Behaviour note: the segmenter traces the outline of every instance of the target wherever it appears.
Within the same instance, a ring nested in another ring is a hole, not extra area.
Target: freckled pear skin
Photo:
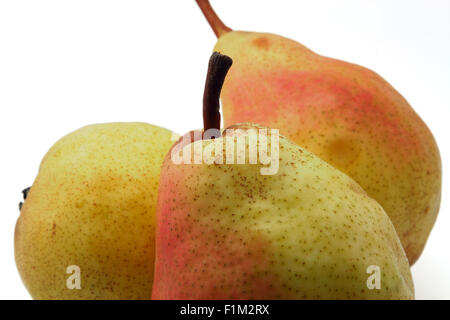
[[[233,31],[221,23],[212,11],[207,1],[198,0],[219,38],[214,50],[232,57],[234,64],[224,84],[221,96],[225,127],[240,122],[253,122],[273,128],[279,128],[281,133],[351,177],[361,185],[367,193],[381,204],[390,217],[395,226],[411,264],[417,260],[421,253],[438,214],[441,195],[441,162],[438,148],[430,130],[401,95],[381,77],[372,71],[360,66],[318,55],[299,43],[275,34]]]
[[[110,123],[86,126],[62,138],[48,152],[41,163],[38,175],[22,207],[15,231],[15,254],[17,266],[24,283],[33,298],[38,299],[150,299],[153,277],[154,259],[155,211],[160,169],[163,159],[173,142],[171,131],[144,123]],[[71,276],[65,272],[69,265],[78,265],[81,270],[81,290],[68,290],[65,281]]]
[[[274,175],[260,175],[261,165],[205,164],[173,164],[170,152],[164,161],[161,171],[157,209],[156,254],[155,274],[152,299],[414,299],[414,291],[408,261],[391,221],[377,202],[370,198],[355,181],[280,135],[280,160],[278,172]],[[381,290],[367,289],[367,269],[371,264],[381,267]],[[203,148],[195,149],[203,141],[194,141],[193,150],[204,150],[213,140],[204,140]],[[233,128],[251,128],[252,124],[241,124]],[[214,140],[220,142],[224,137]]]

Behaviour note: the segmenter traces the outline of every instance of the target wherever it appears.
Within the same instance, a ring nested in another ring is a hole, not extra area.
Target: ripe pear
[[[155,214],[160,168],[165,155],[173,143],[171,131],[145,123],[108,123],[87,126],[69,134],[58,141],[47,153],[41,163],[38,175],[30,190],[24,194],[26,198],[16,225],[15,236],[15,256],[18,269],[25,285],[32,297],[36,299],[150,299],[153,278],[154,262]]]
[[[232,126],[233,132],[225,130],[223,135],[214,139],[205,138],[188,143],[184,139],[173,146],[163,163],[158,194],[155,271],[152,299],[414,299],[414,291],[408,261],[393,225],[381,206],[374,200],[352,179],[286,138],[258,125],[245,123]],[[239,157],[238,139],[245,142],[243,155],[261,152],[261,145],[252,144],[251,130],[259,130],[259,141],[267,141],[271,156],[279,161],[278,170],[269,174],[261,174],[266,166],[260,163],[233,164],[224,160],[233,150],[231,159]],[[205,117],[205,133],[221,123],[214,106],[212,112],[217,116]],[[372,269],[380,271],[379,287],[370,286]],[[190,156],[191,163],[173,161],[180,151]],[[213,162],[194,163],[191,159],[199,159],[210,151]],[[208,105],[218,94],[205,93],[204,103]],[[198,135],[195,131],[184,136],[189,138]],[[220,89],[220,85],[205,87]],[[260,129],[267,130],[267,134],[261,133]]]
[[[348,175],[361,185],[368,194],[382,205],[395,226],[411,264],[420,256],[438,214],[441,195],[441,162],[438,148],[430,131],[404,98],[386,81],[374,72],[363,67],[319,55],[297,42],[274,34],[250,32],[233,31],[220,21],[207,0],[196,0],[218,37],[214,50],[230,56],[234,60],[234,65],[224,84],[221,97],[222,101],[225,127],[240,122],[254,122],[273,128],[279,128],[284,135]]]

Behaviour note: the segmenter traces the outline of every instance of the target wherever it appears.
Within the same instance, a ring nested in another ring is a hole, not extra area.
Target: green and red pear
[[[414,299],[414,289],[407,258],[392,223],[381,206],[367,194],[354,180],[270,128],[243,122],[230,127],[210,139],[197,133],[197,138],[173,147],[166,157],[162,166],[158,193],[155,269],[152,299]],[[205,92],[204,108],[205,123],[204,133],[220,127],[217,109],[222,77],[211,77],[211,68],[228,69],[230,62],[226,56],[214,54],[206,88],[216,88],[213,92]],[[236,160],[240,156],[238,140],[244,143],[243,153],[248,155],[248,161],[238,164]],[[270,152],[271,163],[261,161],[264,142]],[[372,270],[378,270],[378,285],[372,283]],[[209,154],[214,161],[194,162]],[[183,162],[179,153],[187,154],[189,161]],[[256,161],[252,163],[249,158],[257,153]],[[271,172],[263,171],[269,166],[275,169]],[[253,135],[258,133],[256,145]],[[188,134],[185,138],[193,136],[196,132]],[[216,73],[224,76],[226,72]]]

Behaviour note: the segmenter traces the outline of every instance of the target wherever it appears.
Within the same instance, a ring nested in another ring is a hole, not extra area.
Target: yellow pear
[[[153,277],[155,220],[155,209],[160,170],[163,159],[173,142],[172,131],[144,123],[110,123],[86,126],[60,139],[47,153],[41,163],[38,175],[30,190],[25,193],[26,199],[21,208],[21,214],[17,222],[15,233],[15,254],[17,266],[23,281],[31,296],[36,299],[150,299]]]

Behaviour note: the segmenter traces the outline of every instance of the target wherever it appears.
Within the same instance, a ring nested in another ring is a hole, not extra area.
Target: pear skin
[[[207,0],[197,0],[219,39],[214,49],[233,58],[234,64],[225,81],[221,95],[225,127],[241,122],[253,122],[273,128],[277,128],[290,139],[348,175],[361,185],[368,194],[382,205],[394,224],[411,264],[420,256],[437,216],[440,204],[442,171],[439,150],[430,130],[408,103],[388,82],[374,72],[360,66],[318,55],[300,43],[274,34],[264,33],[233,31],[222,23],[212,10]]]
[[[174,164],[171,151],[166,157],[161,172],[157,209],[156,253],[153,299],[414,299],[414,289],[407,258],[393,225],[381,206],[367,194],[354,180],[281,135],[279,141],[279,169],[274,175],[262,175],[260,171],[264,164],[232,164],[226,163]],[[234,138],[243,133],[237,132],[212,140],[200,140],[184,145],[182,150],[192,154],[192,159],[205,153],[206,149],[224,142],[223,148],[212,150],[222,150],[223,155],[227,154],[227,138]],[[377,266],[381,270],[380,289],[369,289],[368,285],[370,266]],[[251,124],[233,125],[234,129],[262,128]],[[244,133],[247,153],[253,149]]]
[[[109,123],[86,126],[60,139],[47,153],[41,163],[38,175],[26,197],[15,229],[15,258],[20,275],[31,296],[36,299],[151,299],[154,263],[155,211],[160,169],[163,159],[173,142],[171,131],[144,123]],[[80,271],[80,289],[67,287],[74,270],[69,266],[78,266]]]

